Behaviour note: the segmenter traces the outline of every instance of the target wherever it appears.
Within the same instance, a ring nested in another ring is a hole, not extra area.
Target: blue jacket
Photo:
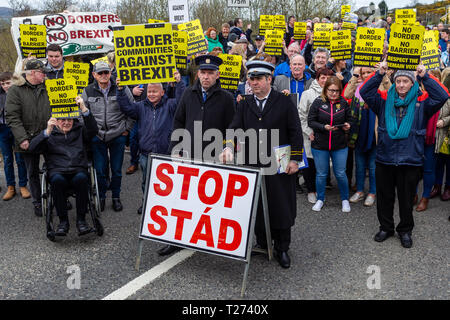
[[[168,154],[173,121],[178,102],[182,95],[185,88],[184,82],[181,81],[176,84],[175,99],[169,99],[165,94],[159,103],[155,106],[147,99],[134,103],[130,102],[128,97],[123,90],[117,90],[117,99],[119,103],[121,111],[129,117],[138,121],[138,137],[139,149],[142,154],[147,155],[150,153]]]
[[[361,96],[368,105],[371,110],[378,116],[378,141],[376,153],[376,161],[383,164],[396,166],[401,165],[422,166],[424,159],[424,151],[426,128],[429,118],[441,108],[447,100],[449,96],[443,85],[427,73],[423,78],[417,77],[418,82],[422,81],[426,91],[424,92],[419,91],[419,95],[417,100],[414,118],[409,136],[405,139],[391,139],[386,129],[385,118],[385,106],[387,98],[387,91],[379,91],[378,88],[382,81],[383,77],[378,71],[368,78],[362,86],[360,90]]]

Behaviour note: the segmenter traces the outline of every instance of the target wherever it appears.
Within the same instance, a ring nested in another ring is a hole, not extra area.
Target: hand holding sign
[[[77,96],[75,99],[76,103],[79,107],[81,112],[84,113],[88,111],[87,107],[85,105],[84,101],[81,96]]]
[[[52,132],[54,127],[57,126],[57,119],[55,118],[51,118],[48,120],[47,127],[46,131],[48,136],[50,136],[51,132]]]
[[[379,71],[380,75],[384,75],[388,70],[388,65],[386,60],[384,60],[384,61],[380,63],[379,67]]]
[[[223,150],[223,151],[219,156],[219,158],[220,162],[224,163],[228,163],[233,161],[233,155],[234,157],[232,150],[228,147]]]
[[[290,161],[286,169],[285,173],[288,173],[286,174],[291,175],[297,173],[299,169],[298,163],[295,161]]]
[[[420,77],[424,77],[426,73],[426,69],[424,65],[422,63],[417,66],[416,75]]]

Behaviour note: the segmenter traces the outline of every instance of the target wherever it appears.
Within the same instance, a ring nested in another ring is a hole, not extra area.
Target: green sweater
[[[215,40],[211,38],[210,38],[207,36],[205,36],[206,39],[208,43],[208,52],[210,52],[216,47],[220,47],[222,50],[223,53],[223,47],[218,38],[217,36]]]

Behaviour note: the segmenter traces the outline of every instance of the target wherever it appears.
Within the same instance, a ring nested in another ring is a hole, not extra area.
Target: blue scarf
[[[404,139],[408,137],[411,129],[414,118],[415,109],[415,105],[417,101],[418,95],[419,86],[417,81],[415,81],[413,86],[408,93],[404,100],[400,99],[397,92],[396,93],[395,84],[392,85],[388,92],[385,110],[385,116],[386,128],[389,135],[391,139]],[[397,120],[396,110],[394,109],[397,107],[402,107],[407,108],[406,116],[402,119],[399,127]]]

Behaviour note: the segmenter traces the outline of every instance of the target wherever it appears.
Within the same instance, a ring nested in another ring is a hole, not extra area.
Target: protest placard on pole
[[[434,30],[428,30],[430,31],[425,31],[424,35],[423,44],[421,55],[421,61],[427,70],[436,69],[440,68],[440,55],[438,47],[438,43],[435,37]]]
[[[22,24],[19,26],[20,30],[20,45],[22,54],[22,58],[27,58],[30,53],[38,59],[42,58],[46,58],[47,37],[46,28],[44,25],[38,25]]]
[[[145,84],[150,83],[173,82],[174,81],[175,62],[172,39],[173,35],[172,31],[172,27],[170,23],[158,24],[132,25],[114,28],[114,34],[115,54],[117,73],[122,85]]]
[[[190,21],[189,15],[188,0],[168,0],[169,22],[173,24],[175,24],[186,23]]]
[[[237,90],[240,78],[241,69],[242,63],[242,56],[240,55],[220,54],[219,56],[224,62],[219,66],[220,78],[220,84],[223,89],[233,90]]]
[[[64,61],[64,78],[71,78],[75,79],[78,94],[81,94],[83,92],[84,88],[88,86],[89,78],[89,73],[90,67],[88,63],[81,63],[68,61]]]
[[[348,13],[346,13],[342,23],[342,29],[345,29],[356,30],[357,27],[358,15],[350,12]]]
[[[351,5],[341,5],[341,20],[343,20],[345,18],[346,14],[351,12]]]
[[[154,19],[148,19],[148,23],[150,24],[159,23],[165,23],[165,22],[164,20]]]
[[[268,30],[273,30],[274,28],[274,16],[272,15],[261,15],[260,17],[259,30],[259,34],[264,36],[267,29]]]
[[[48,95],[50,103],[52,115],[53,118],[75,118],[79,117],[79,108],[76,104],[75,99],[77,96],[77,88],[75,79],[71,78],[65,78],[63,79],[51,79],[45,81],[46,88]]]
[[[285,17],[284,15],[274,15],[274,29],[277,29],[286,30],[286,26]]]
[[[383,56],[383,52],[385,36],[385,30],[380,28],[373,28],[359,27],[357,30],[356,40],[354,54],[354,60],[353,62],[354,66],[367,67],[373,67],[380,62]]]
[[[264,52],[270,55],[277,56],[281,56],[283,52],[283,43],[284,31],[280,29],[276,29],[272,30],[266,30],[265,35],[265,43]]]
[[[229,7],[237,7],[248,8],[250,5],[250,0],[228,0],[227,5]]]
[[[352,53],[351,30],[341,30],[339,31],[332,31],[330,34],[330,51],[331,57],[336,60],[351,59],[352,57]]]
[[[187,69],[187,32],[183,31],[181,31],[173,30],[173,42],[176,65],[176,68],[180,70],[181,69]]]
[[[314,25],[314,29],[313,48],[315,49],[319,47],[327,48],[328,49],[330,45],[330,33],[333,29],[333,24],[331,23],[317,23],[315,24]]]
[[[389,44],[389,49],[387,59],[388,67],[392,69],[409,70],[415,70],[420,61],[423,43],[423,37],[425,30],[424,26],[408,25],[402,25],[395,23],[391,26],[391,30]]]
[[[416,13],[415,9],[396,9],[395,12],[395,23],[398,24],[408,25],[412,25],[416,23]]]
[[[199,19],[196,19],[187,23],[179,24],[177,29],[181,31],[186,31],[188,39],[187,41],[188,51],[188,57],[193,55],[204,51],[208,51],[208,48],[204,33]]]
[[[306,39],[307,22],[295,22],[294,25],[294,36],[295,40],[301,40]]]

